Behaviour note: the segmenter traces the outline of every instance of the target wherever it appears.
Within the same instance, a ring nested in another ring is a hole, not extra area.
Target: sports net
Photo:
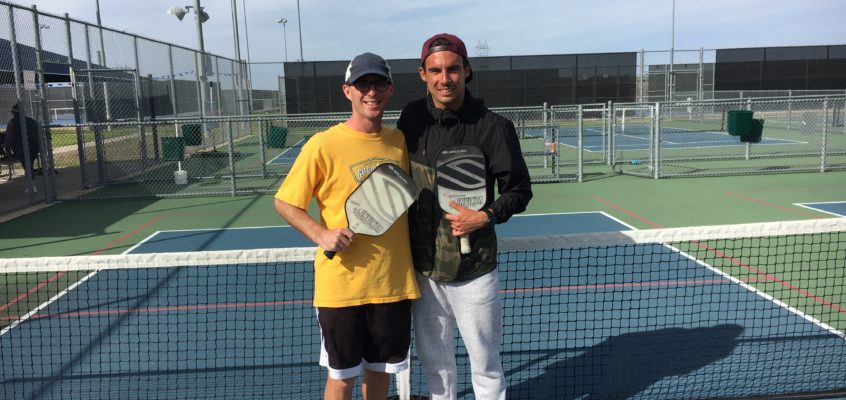
[[[846,218],[808,221],[622,232],[536,238],[501,238],[499,269],[505,328],[502,356],[511,399],[709,398],[770,397],[777,395],[846,394]],[[312,305],[312,249],[289,249],[0,260],[0,365],[0,397],[12,399],[115,399],[320,398],[326,373],[316,364],[320,341]],[[463,343],[457,338],[458,391],[461,398],[472,398],[469,361]],[[411,394],[425,395],[427,391],[421,368],[415,359],[411,376]]]

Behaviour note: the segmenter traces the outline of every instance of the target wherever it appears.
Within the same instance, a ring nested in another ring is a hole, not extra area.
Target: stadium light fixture
[[[180,21],[183,20],[184,16],[188,14],[192,8],[196,7],[188,5],[184,7],[176,6],[171,7],[167,10],[167,14],[176,16]],[[209,15],[203,10],[203,7],[200,7],[200,22],[203,23],[209,19]]]

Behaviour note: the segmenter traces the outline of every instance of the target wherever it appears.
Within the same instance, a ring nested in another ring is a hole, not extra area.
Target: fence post
[[[660,119],[661,111],[660,102],[656,102],[655,105],[654,121],[653,136],[653,144],[652,142],[653,150],[653,179],[660,179],[660,151],[661,123]]]
[[[262,178],[267,178],[267,165],[265,153],[265,146],[264,137],[269,128],[265,127],[265,118],[259,117],[258,125],[259,131],[258,137],[259,141],[259,154],[262,173]]]
[[[584,165],[583,160],[583,105],[579,104],[577,110],[578,115],[577,120],[577,176],[578,182],[583,182]]]
[[[147,159],[146,136],[144,126],[142,122],[143,119],[141,97],[142,89],[140,79],[140,65],[138,51],[138,37],[133,35],[133,46],[135,66],[134,77],[135,96],[136,116],[136,121],[138,125],[138,132],[140,157],[142,172],[146,178],[147,166]]]
[[[235,146],[232,131],[233,126],[231,118],[227,116],[226,120],[227,132],[229,145],[229,149],[228,154],[230,171],[231,183],[231,195],[235,196],[237,192],[237,188],[236,185],[237,183],[234,154],[234,150]]]
[[[616,119],[613,102],[609,100],[603,107],[604,109],[604,115],[603,122],[605,130],[602,134],[607,135],[607,150],[606,159],[607,165],[613,166],[615,162],[615,158],[614,154],[615,150],[615,143]]]
[[[788,113],[787,130],[789,131],[791,130],[792,112],[792,90],[788,90]]]
[[[69,14],[65,12],[65,27],[68,51],[69,74],[71,82],[71,94],[74,117],[78,156],[79,164],[79,168],[81,183],[83,187],[88,187],[85,159],[85,145],[83,131],[80,125],[81,121],[80,111],[78,99],[78,90],[74,64],[74,59]],[[85,26],[85,32],[86,46],[88,42],[88,33],[87,26]]]
[[[645,102],[644,95],[644,89],[645,83],[646,78],[644,73],[645,51],[644,49],[641,49],[640,54],[640,64],[639,68],[640,74],[639,102]]]
[[[746,141],[745,146],[745,160],[750,160],[751,156],[751,143]],[[752,99],[750,98],[751,99],[747,99],[746,110],[748,111],[752,111]]]
[[[543,121],[543,137],[544,153],[546,153],[543,157],[543,167],[548,169],[549,165],[549,157],[552,152],[552,148],[553,144],[549,136],[549,103],[545,102],[543,104],[543,109],[541,112],[541,118]]]
[[[698,100],[703,100],[703,95],[704,85],[703,81],[704,77],[704,48],[701,47],[699,50],[699,62],[698,75],[697,86]]]
[[[42,127],[43,135],[40,135],[43,140],[39,140],[39,146],[41,154],[41,164],[44,181],[45,201],[50,204],[56,200],[54,174],[54,163],[52,151],[52,141],[49,123],[49,111],[46,98],[44,66],[43,67],[40,27],[37,8],[33,4],[32,8],[33,16],[33,25],[35,33],[35,44],[36,66],[38,73],[39,81],[37,85],[38,94],[41,99],[40,103]],[[24,140],[24,147],[25,155],[28,151],[26,148],[27,144]],[[28,165],[26,169],[31,170],[31,165]]]
[[[174,69],[173,58],[173,46],[168,44],[168,58],[170,74],[170,94],[172,105],[172,117],[177,119],[178,115],[178,107],[176,93],[175,73]]]
[[[821,143],[821,157],[820,172],[826,172],[827,135],[828,115],[828,98],[825,98],[823,102],[823,121]]]
[[[215,68],[216,90],[215,90],[217,106],[217,116],[223,115],[222,108],[222,103],[223,103],[221,95],[222,94],[221,87],[221,76],[219,62],[219,57],[215,57]]]

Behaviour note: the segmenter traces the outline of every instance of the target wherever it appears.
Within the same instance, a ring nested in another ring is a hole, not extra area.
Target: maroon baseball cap
[[[441,33],[433,36],[424,42],[421,54],[421,65],[425,65],[425,61],[428,56],[434,53],[442,51],[451,51],[461,56],[466,64],[466,65],[470,66],[470,64],[465,44],[461,39],[454,35],[446,33]],[[432,43],[439,39],[442,39],[448,43],[443,44],[432,47]],[[471,81],[472,77],[472,68],[470,74],[465,79],[465,83]]]

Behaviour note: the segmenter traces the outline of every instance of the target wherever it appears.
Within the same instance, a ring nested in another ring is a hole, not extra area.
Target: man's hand
[[[473,232],[485,226],[487,222],[487,214],[482,211],[475,211],[463,206],[462,206],[454,201],[450,201],[450,206],[459,212],[456,214],[445,213],[445,219],[450,222],[453,236],[459,236]]]
[[[321,231],[315,241],[318,244],[320,248],[326,251],[341,252],[345,251],[353,241],[354,233],[347,228],[338,228],[334,229],[328,229]]]
[[[353,239],[354,233],[347,228],[342,228],[328,229],[309,216],[306,210],[296,207],[278,199],[274,199],[275,207],[277,211],[289,224],[326,251],[340,252],[348,248]]]

